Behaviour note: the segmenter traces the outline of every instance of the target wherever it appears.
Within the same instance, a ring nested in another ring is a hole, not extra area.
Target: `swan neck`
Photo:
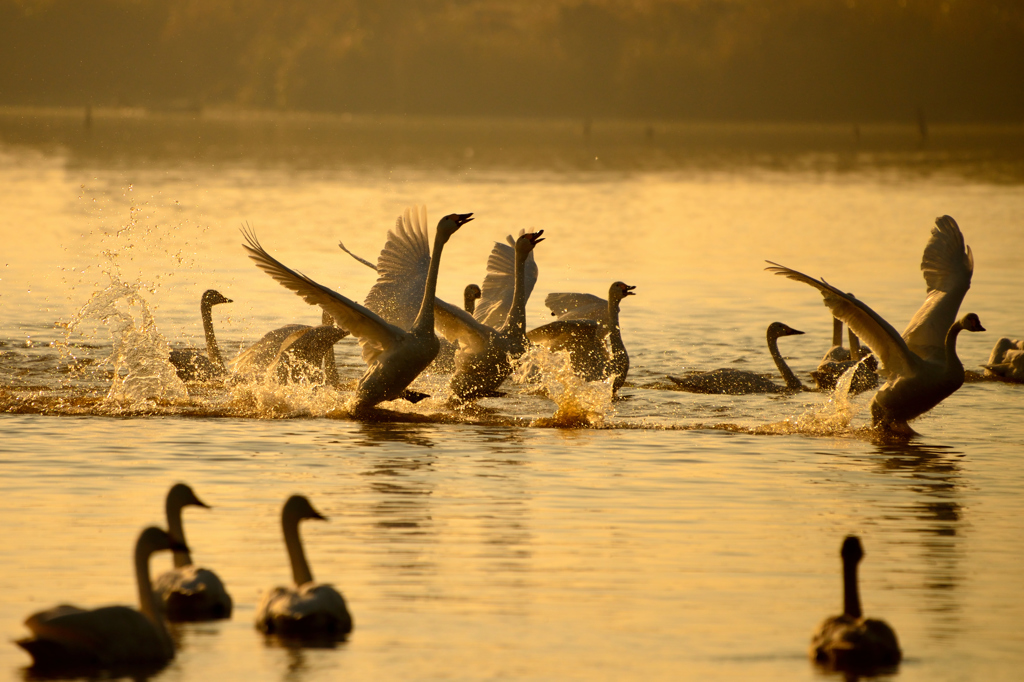
[[[521,331],[525,334],[526,319],[525,315],[526,297],[525,266],[529,253],[520,253],[517,248],[515,256],[514,285],[512,303],[507,313],[503,329],[507,331],[515,329]]]
[[[843,573],[844,587],[844,614],[853,618],[861,618],[862,614],[859,596],[857,573],[858,561],[850,559],[844,559],[844,569]]]
[[[833,338],[832,343],[833,347],[842,347],[843,337],[842,333],[843,331],[843,323],[838,317],[833,317]]]
[[[850,360],[857,363],[861,358],[861,347],[859,339],[852,329],[848,331],[848,337],[850,349]]]
[[[184,535],[182,517],[182,505],[175,500],[169,494],[166,504],[166,512],[169,535],[177,542],[187,546]],[[175,568],[191,565],[192,561],[190,554],[187,550],[175,550],[173,553],[173,559]]]
[[[788,388],[792,390],[797,390],[802,389],[802,384],[798,378],[788,366],[778,349],[778,337],[768,333],[767,340],[770,353],[776,365],[783,377]]]
[[[958,357],[956,349],[957,338],[963,327],[959,320],[950,327],[947,333],[945,341],[946,367],[955,367],[959,366],[962,370],[962,364]]]
[[[173,641],[164,621],[162,610],[156,604],[150,576],[149,563],[151,552],[138,542],[135,549],[135,569],[138,592],[140,611],[155,627],[163,643],[166,653],[172,657],[174,649]]]
[[[443,247],[447,240],[439,229],[435,234],[435,238],[420,308],[414,322],[413,331],[420,333],[433,332],[434,324],[434,305],[440,260]]]
[[[609,339],[613,347],[622,346],[621,331],[619,320],[620,302],[610,297],[608,303]]]
[[[475,313],[475,298],[468,293],[464,295],[464,310],[472,315]]]
[[[291,564],[294,582],[297,587],[314,580],[306,558],[299,533],[299,519],[283,518],[283,527],[285,542]]]
[[[204,300],[201,304],[201,315],[204,331],[207,350],[207,354],[211,362],[220,369],[225,369],[224,365],[215,336],[212,319],[212,305]]]

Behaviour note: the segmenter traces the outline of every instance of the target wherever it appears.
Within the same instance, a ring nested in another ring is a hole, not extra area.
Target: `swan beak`
[[[632,291],[636,288],[636,287],[637,286],[625,285],[623,296],[637,295]]]
[[[545,239],[540,236],[544,234],[544,230],[540,230],[530,236],[531,242],[534,246]]]
[[[473,220],[471,212],[466,214],[453,214],[452,217],[453,221],[460,227],[465,224]]]
[[[175,540],[172,538],[170,543],[169,550],[173,552],[190,552],[189,547],[183,542]]]

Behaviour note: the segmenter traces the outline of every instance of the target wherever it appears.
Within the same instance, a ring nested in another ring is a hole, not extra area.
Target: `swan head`
[[[301,495],[292,495],[286,502],[282,511],[282,518],[286,520],[290,519],[296,522],[303,519],[308,519],[327,520],[327,517],[323,516],[314,508],[306,497]]]
[[[628,285],[620,281],[617,281],[612,284],[609,290],[609,300],[620,300],[627,296],[634,295],[633,290],[637,287],[630,285]]]
[[[178,552],[182,551],[186,552],[190,550],[185,543],[174,540],[168,532],[158,527],[153,526],[147,528],[142,531],[136,543],[136,551],[137,555],[147,556],[156,552],[168,550]]]
[[[983,327],[977,314],[973,313],[968,313],[962,317],[959,322],[962,328],[967,331],[974,332],[983,332],[987,330]]]
[[[543,240],[542,236],[545,230],[540,230],[536,232],[526,232],[522,234],[516,239],[515,246],[516,253],[520,255],[525,255],[531,252],[538,243]]]
[[[233,303],[232,299],[227,298],[217,291],[212,289],[204,291],[201,300],[201,305],[206,306],[211,306],[224,303]]]
[[[781,322],[772,322],[767,329],[767,337],[776,339],[784,336],[801,335],[805,333],[805,332],[794,329]]]
[[[846,537],[842,545],[841,552],[841,556],[845,564],[851,564],[855,565],[860,562],[864,555],[863,549],[858,537],[850,535]]]
[[[480,286],[476,284],[468,284],[464,291],[464,297],[466,301],[475,300],[479,300],[482,296],[482,292]]]
[[[210,508],[210,506],[201,501],[196,495],[189,485],[182,483],[176,483],[168,492],[167,496],[168,506],[173,507],[182,508],[186,506],[197,506],[206,508]]]
[[[471,212],[466,214],[450,214],[443,217],[439,222],[437,226],[437,235],[446,240],[458,230],[463,225],[473,220]]]

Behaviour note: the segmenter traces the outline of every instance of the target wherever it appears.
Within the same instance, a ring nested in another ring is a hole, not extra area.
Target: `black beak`
[[[539,230],[538,232],[534,233],[531,239],[533,244],[535,245],[539,242],[545,240],[540,236],[544,234],[544,230]]]
[[[172,539],[170,545],[169,549],[173,552],[190,552],[189,548],[184,542],[180,542]]]
[[[625,290],[623,295],[625,296],[634,295],[633,291],[636,287],[637,286],[625,285]]]
[[[453,214],[453,218],[457,225],[461,226],[473,220],[471,212],[466,214]]]

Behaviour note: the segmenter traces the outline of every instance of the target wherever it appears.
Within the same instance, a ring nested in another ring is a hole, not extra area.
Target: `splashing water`
[[[545,393],[558,406],[551,418],[537,420],[535,424],[541,426],[572,427],[601,425],[608,414],[612,411],[613,389],[613,377],[603,381],[587,382],[575,374],[572,369],[569,353],[565,350],[553,352],[542,346],[532,346],[519,360],[518,366],[512,377],[517,383],[539,383]]]
[[[98,320],[107,326],[113,342],[112,354],[103,363],[112,369],[113,381],[105,400],[134,404],[155,401],[169,401],[187,399],[187,390],[169,361],[170,346],[158,330],[149,306],[140,293],[141,284],[127,285],[111,274],[111,284],[104,289],[94,293],[87,304],[65,325],[65,339],[68,344],[71,336],[85,321]]]

